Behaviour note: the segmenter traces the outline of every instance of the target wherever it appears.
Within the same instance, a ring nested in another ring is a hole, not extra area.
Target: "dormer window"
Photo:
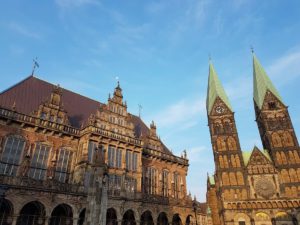
[[[268,102],[268,106],[270,110],[276,109],[276,102],[270,101],[272,102]]]

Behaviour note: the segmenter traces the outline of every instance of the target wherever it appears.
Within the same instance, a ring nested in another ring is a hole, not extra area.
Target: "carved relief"
[[[273,196],[274,195],[276,190],[275,187],[274,183],[269,179],[265,177],[258,179],[255,183],[254,188],[255,190],[258,195],[265,198],[269,198]]]

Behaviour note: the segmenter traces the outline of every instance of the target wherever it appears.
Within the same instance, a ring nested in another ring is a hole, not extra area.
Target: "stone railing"
[[[107,130],[103,130],[99,128],[92,126],[88,126],[82,131],[85,132],[92,132],[100,135],[103,136],[113,139],[125,142],[130,143],[134,145],[142,146],[142,144],[143,144],[141,140],[118,134]]]
[[[75,195],[87,195],[84,191],[84,187],[79,185],[66,183],[62,183],[55,180],[37,180],[26,177],[16,177],[10,176],[0,175],[0,183],[2,188],[13,188],[25,190],[34,190],[39,191],[50,192],[65,193]]]
[[[42,128],[46,128],[60,132],[65,133],[67,133],[71,135],[79,135],[79,130],[73,127],[66,125],[54,122],[48,120],[44,120],[36,117],[23,114],[10,110],[2,108],[0,108],[0,117],[3,117],[9,120],[12,120],[17,121],[21,123],[25,123],[29,124],[33,126],[38,126]]]
[[[179,157],[169,154],[164,153],[160,151],[147,148],[143,149],[143,154],[152,156],[156,157],[169,161],[174,162],[179,164],[188,166],[188,160],[184,158]]]

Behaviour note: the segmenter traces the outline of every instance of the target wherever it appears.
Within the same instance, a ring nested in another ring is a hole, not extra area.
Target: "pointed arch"
[[[223,158],[224,160],[224,166],[225,168],[229,168],[229,165],[228,160],[226,155],[225,154]]]
[[[237,181],[238,185],[244,185],[244,178],[242,173],[241,172],[237,172]]]
[[[300,163],[300,160],[298,152],[295,150],[293,151],[295,160],[296,163]]]
[[[223,185],[229,185],[230,184],[228,174],[227,172],[223,172],[222,175],[222,181]]]
[[[293,138],[290,132],[289,131],[285,131],[282,136],[283,141],[285,146],[288,147],[294,146],[294,143]]]
[[[281,152],[281,157],[283,164],[287,164],[288,163],[287,160],[285,153],[282,151]]]
[[[219,162],[220,168],[224,168],[224,163],[223,158],[220,154],[219,158]]]
[[[289,168],[289,173],[291,183],[292,182],[298,182],[298,179],[297,174],[295,170],[296,169],[291,168],[290,170]]]
[[[280,137],[278,133],[277,132],[273,132],[271,136],[273,146],[276,147],[282,147],[282,142]]]
[[[285,169],[284,168],[281,172],[281,177],[284,183],[289,183],[290,181],[290,179],[288,171]]]
[[[293,151],[288,151],[289,161],[293,164],[295,164],[295,160],[294,156]]]
[[[234,157],[236,156],[232,154],[231,157],[231,163],[233,167],[237,167],[236,160],[235,160],[236,158]]]
[[[282,162],[281,154],[278,152],[276,152],[276,159],[278,164],[282,165],[283,161]]]
[[[178,213],[177,213],[173,215],[172,221],[172,225],[182,225],[182,222],[180,217]]]
[[[131,210],[127,210],[124,214],[122,220],[122,224],[120,225],[136,225],[135,216],[133,210],[129,209]]]
[[[240,160],[238,155],[235,155],[235,159],[237,167],[241,167],[241,165]]]
[[[226,144],[223,138],[224,137],[218,137],[217,140],[217,149],[220,151],[225,151],[226,149]]]
[[[83,225],[85,221],[86,208],[85,208],[81,210],[79,214],[78,223],[78,225]]]
[[[229,175],[230,184],[233,185],[237,185],[237,183],[236,174],[234,172],[230,172]]]
[[[227,141],[228,149],[231,150],[236,150],[237,148],[236,140],[232,137],[230,137],[232,136],[228,137]]]

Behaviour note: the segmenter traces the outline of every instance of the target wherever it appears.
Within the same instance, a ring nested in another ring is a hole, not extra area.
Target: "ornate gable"
[[[274,173],[276,172],[273,164],[267,152],[261,152],[256,146],[251,153],[247,166],[247,169],[249,174],[259,174]]]

